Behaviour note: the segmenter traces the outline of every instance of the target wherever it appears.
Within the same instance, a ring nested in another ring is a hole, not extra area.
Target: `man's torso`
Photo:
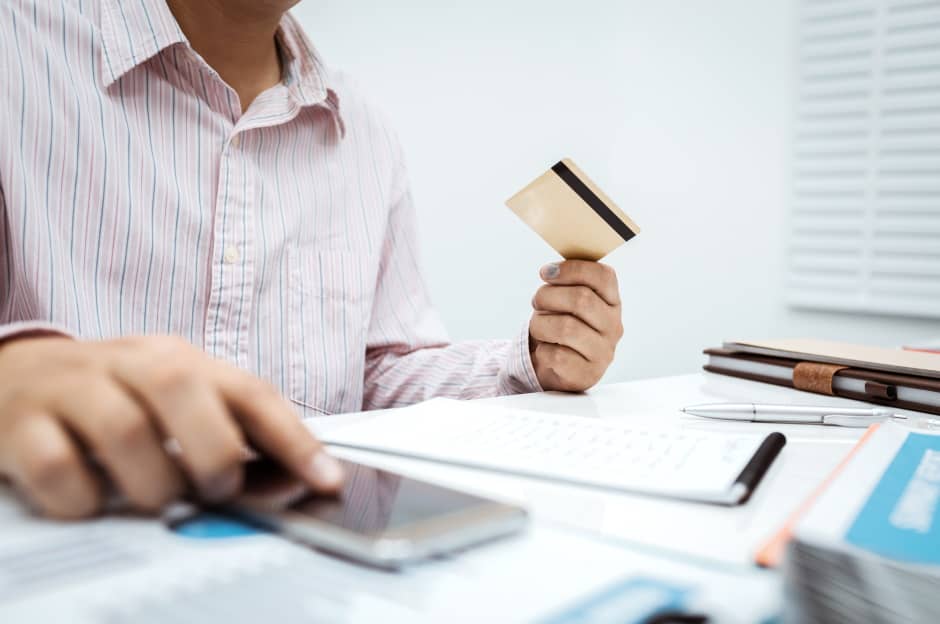
[[[176,42],[147,57],[153,46],[174,35],[162,2],[13,2],[0,7],[0,66],[6,83],[0,94],[0,181],[6,208],[0,219],[0,324],[41,318],[90,339],[140,334],[179,334],[216,355],[273,381],[292,400],[328,412],[358,409],[361,404],[366,335],[398,164],[397,148],[382,124],[342,80],[321,70],[319,82],[295,77],[261,96],[242,117],[232,91],[183,43]]]

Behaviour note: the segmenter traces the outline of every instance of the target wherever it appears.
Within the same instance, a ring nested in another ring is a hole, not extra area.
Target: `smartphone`
[[[386,569],[395,569],[519,532],[526,526],[529,517],[524,509],[413,479],[387,471],[342,460],[347,479],[341,492],[333,497],[311,493],[302,483],[275,464],[264,459],[247,463],[243,494],[224,508],[227,512],[301,543],[357,561]]]

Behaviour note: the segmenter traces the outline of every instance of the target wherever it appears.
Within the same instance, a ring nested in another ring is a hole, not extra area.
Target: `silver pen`
[[[784,405],[767,405],[748,403],[717,403],[691,406],[682,408],[682,412],[696,416],[715,419],[752,422],[803,424],[817,424],[847,427],[867,427],[873,423],[891,420],[907,420],[906,416],[898,414],[889,409],[880,407],[864,408]]]

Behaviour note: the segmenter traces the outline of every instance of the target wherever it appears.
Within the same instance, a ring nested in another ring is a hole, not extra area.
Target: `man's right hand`
[[[91,516],[102,507],[105,485],[89,461],[91,457],[135,508],[152,513],[190,490],[207,502],[220,502],[241,490],[247,443],[286,467],[316,491],[335,492],[342,483],[342,471],[272,386],[223,362],[211,358],[182,339],[167,337],[131,338],[98,342],[79,342],[64,338],[45,337],[17,339],[0,345],[0,475],[10,478],[41,511],[61,519]],[[181,451],[167,452],[168,440]]]

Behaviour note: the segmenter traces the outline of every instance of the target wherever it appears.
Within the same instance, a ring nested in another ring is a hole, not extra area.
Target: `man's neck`
[[[168,5],[193,48],[221,77],[239,96],[242,112],[246,111],[257,96],[280,81],[282,69],[276,42],[276,33],[284,11],[275,8],[265,7],[269,3],[252,1],[243,3],[223,0],[167,0]]]

